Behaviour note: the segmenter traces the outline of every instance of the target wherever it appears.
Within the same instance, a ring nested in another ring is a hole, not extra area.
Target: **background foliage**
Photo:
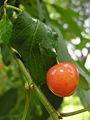
[[[0,120],[17,120],[22,116],[25,102],[25,98],[24,79],[18,66],[16,62],[10,53],[10,46],[14,47],[19,53],[21,55],[21,59],[30,72],[33,79],[42,90],[45,95],[46,95],[48,99],[56,109],[63,110],[66,105],[67,101],[71,100],[69,103],[75,99],[76,103],[72,103],[72,104],[85,107],[90,105],[90,68],[86,64],[89,57],[90,47],[90,24],[89,26],[90,20],[89,16],[90,14],[90,4],[89,0],[50,0],[8,0],[8,4],[16,6],[21,8],[25,10],[25,12],[19,16],[16,20],[13,20],[12,13],[15,19],[17,16],[17,12],[10,9],[7,10],[7,17],[3,18],[3,4],[4,0],[1,0],[0,3],[0,38],[1,50],[2,56],[0,56]],[[62,61],[73,61],[77,64],[80,74],[80,82],[77,90],[72,100],[70,98],[69,100],[61,98],[55,96],[49,91],[45,82],[45,78],[46,72],[52,65],[57,63],[57,61],[61,62]],[[32,102],[29,111],[27,115],[27,120],[44,120],[49,119],[49,115],[37,97],[34,92],[31,94]],[[11,63],[7,68],[4,64],[8,65],[11,61]],[[90,119],[89,112],[87,119]],[[57,31],[58,35],[54,32]],[[70,103],[68,108],[69,110]],[[38,20],[34,20],[37,18]],[[2,44],[4,40],[4,44]],[[85,118],[83,117],[86,120],[86,115]],[[78,119],[82,119],[82,117]],[[3,64],[2,59],[4,62]],[[68,47],[68,52],[67,50]]]

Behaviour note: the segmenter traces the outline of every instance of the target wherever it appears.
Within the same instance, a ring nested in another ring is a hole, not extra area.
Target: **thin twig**
[[[18,12],[22,12],[23,10],[17,7],[10,5],[6,5],[6,8],[12,9],[18,11]]]
[[[6,8],[8,0],[5,0],[4,3],[4,9],[3,7],[4,11],[4,15],[6,16]]]
[[[26,120],[27,115],[29,107],[30,101],[30,93],[27,89],[26,91],[26,96],[25,103],[25,107],[22,118],[21,120]]]
[[[90,106],[88,106],[88,107],[83,109],[72,112],[66,113],[60,113],[60,116],[65,117],[71,116],[85,112],[90,110]]]

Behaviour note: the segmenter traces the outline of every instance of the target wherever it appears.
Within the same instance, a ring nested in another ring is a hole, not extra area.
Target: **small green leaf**
[[[85,46],[87,42],[88,43],[90,40],[90,39],[85,38],[81,37],[81,39],[79,40],[81,40],[80,44],[76,45],[76,48],[81,50],[85,47],[87,46]]]
[[[90,86],[88,82],[84,77],[80,75],[80,78],[79,87],[85,90],[90,90]]]
[[[71,62],[73,61],[70,56],[67,49],[66,42],[63,38],[62,33],[61,35],[60,29],[59,31],[56,27],[55,29],[58,35],[56,43],[56,48],[57,56],[57,60],[60,62],[68,62],[66,61]]]
[[[89,85],[90,83],[90,75],[87,74],[84,69],[82,69],[79,65],[78,63],[77,65],[80,75],[84,77],[86,81],[86,83],[87,81]]]
[[[9,46],[5,44],[1,44],[1,49],[2,59],[5,65],[9,65],[10,64],[12,59],[12,55],[11,50]]]
[[[12,28],[12,24],[8,17],[9,16],[6,16],[4,15],[0,22],[0,43],[3,43],[8,44],[9,42],[9,40],[11,36]]]
[[[86,107],[90,106],[90,90],[85,90],[79,87],[77,91],[77,93],[79,96],[83,105]]]

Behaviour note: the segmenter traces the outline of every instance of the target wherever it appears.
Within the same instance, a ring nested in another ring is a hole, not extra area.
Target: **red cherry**
[[[72,95],[75,91],[79,82],[79,73],[75,64],[68,62],[62,62],[64,63],[60,63],[55,65],[48,70],[47,75],[47,84],[49,88],[54,94],[58,96],[62,96],[63,97]]]
[[[4,67],[4,66],[1,62],[0,64],[0,69],[1,71]]]

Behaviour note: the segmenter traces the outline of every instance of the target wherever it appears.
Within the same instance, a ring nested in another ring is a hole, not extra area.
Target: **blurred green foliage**
[[[45,75],[48,68],[54,64],[56,63],[56,55],[54,51],[52,51],[52,44],[56,44],[55,40],[53,43],[53,38],[51,34],[53,32],[55,32],[50,30],[50,34],[48,34],[48,38],[46,35],[49,31],[48,27],[53,28],[59,33],[58,40],[57,39],[57,35],[54,35],[54,39],[59,42],[56,43],[57,57],[59,61],[70,61],[71,59],[66,48],[66,44],[67,46],[69,42],[70,43],[77,49],[81,50],[87,46],[85,46],[90,40],[88,34],[90,35],[90,32],[89,33],[87,32],[90,28],[89,29],[89,25],[87,31],[86,30],[85,22],[89,17],[89,13],[87,12],[90,7],[90,5],[87,9],[88,2],[90,4],[89,0],[55,0],[8,0],[8,3],[17,7],[21,7],[33,17],[39,19],[42,23],[38,23],[40,24],[39,30],[37,31],[36,32],[38,36],[38,40],[42,40],[39,38],[43,38],[47,40],[46,41],[39,42],[37,40],[34,35],[35,43],[30,47],[35,46],[30,50],[31,54],[25,53],[24,54],[24,50],[28,49],[30,41],[28,43],[26,47],[24,47],[25,43],[23,45],[23,52],[20,48],[22,41],[23,40],[27,38],[28,39],[32,36],[34,31],[33,31],[29,29],[25,31],[26,35],[21,31],[27,26],[30,25],[30,19],[26,18],[28,19],[22,18],[25,19],[21,22],[20,22],[19,18],[15,25],[14,26],[13,40],[17,40],[18,43],[17,47],[20,51],[18,52],[22,53],[23,59],[22,59],[28,69],[29,67],[34,79],[40,79],[39,83],[43,84],[40,86],[43,92],[54,107],[57,109],[63,110],[66,105],[67,101],[69,101],[68,109],[70,107],[70,103],[75,100],[75,104],[74,102],[73,105],[74,107],[77,103],[77,109],[79,109],[79,105],[82,106],[81,103],[85,106],[86,106],[90,105],[90,71],[89,71],[84,67],[87,56],[82,55],[79,60],[74,62],[76,62],[79,69],[81,75],[80,79],[80,83],[76,93],[77,93],[78,97],[77,98],[74,96],[71,101],[67,100],[66,99],[60,107],[61,102],[62,104],[63,98],[59,98],[53,95],[49,90],[46,85],[41,83],[41,80],[45,79]],[[13,58],[10,57],[11,61],[11,63],[7,68],[4,64],[1,59],[4,57],[0,55],[0,120],[17,120],[22,116],[24,108],[25,102],[24,77],[23,79],[23,76],[16,62]],[[32,93],[32,103],[29,109],[30,110],[27,115],[27,120],[44,120],[48,119],[49,115],[34,93]],[[8,17],[7,21],[4,21],[4,27],[1,27],[0,32],[0,44],[3,39],[8,43],[8,41],[10,37],[10,32],[8,36],[3,36],[9,31],[11,31],[12,27],[10,23],[9,18],[13,21],[12,15],[12,11],[9,10],[7,11]],[[76,45],[72,44],[71,40],[76,38],[79,37],[81,41],[78,45]],[[3,13],[3,0],[1,0],[0,3],[0,20]],[[43,22],[47,25],[43,31]],[[4,59],[7,61],[9,54],[3,56],[7,56]],[[34,27],[34,25],[38,25],[32,22],[31,26]],[[76,102],[80,97],[81,102]],[[10,25],[7,29],[6,25]],[[82,120],[86,120],[85,116]],[[24,23],[24,20],[26,20],[26,23]],[[4,31],[4,35],[3,35],[2,31]],[[89,120],[89,114],[87,119]],[[18,40],[21,41],[19,44]],[[19,23],[22,23],[23,21],[23,25]],[[35,74],[36,73],[35,77],[33,74]],[[41,44],[37,44],[37,42],[39,43]],[[30,61],[29,63],[28,65],[28,61]],[[44,67],[44,71],[42,71],[43,69]],[[44,66],[43,68],[41,67]]]

